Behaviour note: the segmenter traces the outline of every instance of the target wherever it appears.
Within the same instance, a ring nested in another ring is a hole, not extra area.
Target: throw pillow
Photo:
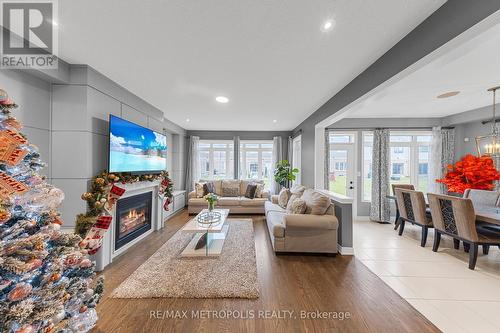
[[[210,193],[215,193],[215,187],[213,183],[212,182],[208,182],[204,184],[203,185],[203,196],[204,196]]]
[[[290,196],[290,192],[287,188],[283,188],[279,193],[278,198],[278,204],[281,208],[286,209]]]
[[[305,214],[320,215],[324,215],[331,203],[330,199],[327,197],[311,189],[306,189],[301,198],[305,201],[307,206]]]
[[[303,192],[305,191],[306,187],[301,185],[294,185],[290,190],[292,194],[296,194],[300,196],[302,196]]]
[[[291,208],[289,212],[292,214],[304,214],[306,210],[307,206],[305,201],[299,198],[292,201]]]
[[[238,197],[240,192],[240,186],[239,181],[235,180],[223,180],[222,183],[222,196],[225,197]]]
[[[203,187],[204,183],[200,183],[198,182],[196,183],[195,184],[195,189],[196,197],[198,198],[202,198],[204,195],[204,191]]]
[[[293,202],[301,197],[302,193],[299,195],[295,193],[291,192],[291,194],[286,207],[287,212],[290,212]]]
[[[257,189],[257,185],[253,184],[248,184],[246,190],[245,195],[244,195],[246,198],[253,199],[255,198],[255,194]]]
[[[254,185],[257,185],[255,196],[257,198],[262,198],[262,193],[264,190],[264,185],[262,184],[254,183]]]

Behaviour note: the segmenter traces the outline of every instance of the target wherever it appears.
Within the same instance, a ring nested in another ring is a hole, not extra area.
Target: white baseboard
[[[354,251],[353,247],[343,247],[339,244],[337,244],[337,246],[338,252],[342,255],[354,255]]]

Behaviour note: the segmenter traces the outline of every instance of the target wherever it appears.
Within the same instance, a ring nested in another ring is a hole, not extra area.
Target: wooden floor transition
[[[180,299],[170,298],[148,299],[113,299],[108,296],[115,288],[175,233],[189,218],[187,211],[183,211],[167,222],[165,229],[154,233],[114,261],[104,272],[106,280],[104,297],[98,307],[99,321],[91,333],[102,332],[265,332],[429,332],[440,332],[437,328],[353,256],[326,256],[274,255],[263,216],[244,216],[253,219],[255,234],[256,253],[261,296],[257,300],[235,299]],[[193,318],[193,312],[201,314],[200,310],[206,310],[250,316],[253,310],[254,319],[209,319]],[[351,318],[342,320],[336,319],[300,319],[301,311],[308,311],[308,316],[315,316],[315,311],[329,312],[332,317],[349,312]],[[186,312],[187,318],[166,318],[173,313],[181,317]]]

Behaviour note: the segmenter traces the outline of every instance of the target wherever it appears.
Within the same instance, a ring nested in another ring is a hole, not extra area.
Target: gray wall
[[[86,191],[90,179],[100,171],[107,169],[109,115],[112,114],[138,124],[166,134],[169,147],[167,159],[167,170],[171,172],[176,188],[183,189],[183,178],[182,163],[173,160],[174,154],[176,159],[184,160],[183,139],[186,133],[182,128],[168,121],[164,121],[160,111],[91,68],[87,66],[75,66],[70,68],[70,82],[66,84],[53,84],[52,113],[52,159],[53,169],[52,176],[53,184],[66,192],[67,198],[60,207],[65,224],[69,228],[74,226],[74,216],[85,211],[85,202],[80,199],[81,193]]]
[[[75,66],[64,64],[59,71],[47,73],[39,71],[23,71],[4,70],[0,71],[2,86],[21,107],[13,113],[25,126],[22,132],[26,134],[31,142],[39,147],[43,160],[48,162],[48,168],[42,172],[46,174],[51,182],[65,192],[65,199],[60,209],[64,222],[63,229],[73,229],[76,215],[85,212],[86,207],[80,195],[87,190],[89,179],[97,173],[107,168],[108,144],[108,117],[112,114],[166,134],[169,146],[168,157],[168,168],[177,189],[184,189],[185,129],[163,118],[163,112],[146,102],[88,66],[79,65]]]
[[[482,120],[490,120],[492,116],[492,105],[446,117],[442,121],[445,126],[455,126],[455,132],[456,147],[455,156],[455,160],[458,160],[466,154],[471,154],[475,155],[477,152],[475,142],[475,137],[489,134],[492,130],[492,123],[482,124]],[[500,110],[500,104],[496,105],[497,110]]]
[[[41,154],[43,161],[50,162],[51,151],[50,150],[50,119],[51,97],[51,84],[23,72],[3,69],[0,73],[1,88],[5,90],[9,95],[20,107],[14,110],[13,115],[22,123],[24,127],[21,132],[27,135],[29,142],[37,146]],[[49,163],[47,167],[41,170],[41,173],[47,176],[50,182],[51,172],[51,164]]]
[[[302,181],[304,185],[314,186],[314,164],[310,162],[314,160],[314,145],[315,125],[335,113],[389,79],[403,70],[482,20],[500,9],[500,0],[479,0],[475,1],[465,0],[449,0],[442,6],[369,67],[298,126],[294,130],[294,132],[302,131]]]

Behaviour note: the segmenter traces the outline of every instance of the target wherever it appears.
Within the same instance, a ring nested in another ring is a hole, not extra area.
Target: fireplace
[[[152,196],[153,192],[147,192],[118,200],[116,207],[116,218],[115,241],[115,251],[151,229],[152,203]]]

